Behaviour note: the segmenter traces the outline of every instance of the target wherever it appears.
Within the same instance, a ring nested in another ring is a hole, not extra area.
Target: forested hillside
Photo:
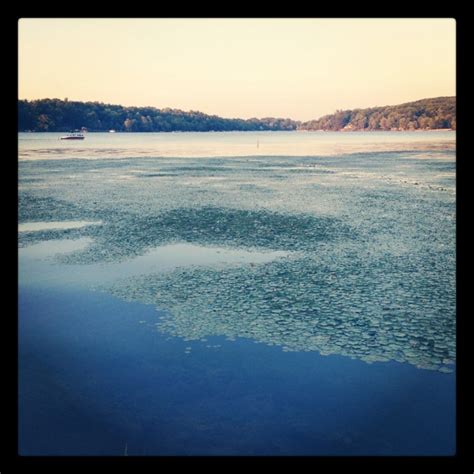
[[[456,129],[456,97],[438,97],[392,106],[377,107],[365,109],[340,110],[333,114],[327,115],[315,120],[302,123],[297,128],[303,130],[331,130],[335,131],[344,130],[405,130],[428,129]]]
[[[328,130],[332,131],[371,130],[409,130],[456,129],[456,97],[438,97],[399,105],[349,110],[340,110],[335,113],[307,122],[301,122],[289,119],[276,118],[228,119],[195,111],[186,112],[174,109],[159,109],[151,107],[126,107],[118,105],[110,105],[97,102],[82,102],[54,99],[45,99],[32,101],[22,100],[18,101],[18,131],[51,132],[61,132],[84,128],[90,131],[107,131],[111,129],[121,132],[211,131],[300,130]]]
[[[122,132],[159,132],[182,131],[226,131],[269,130],[295,130],[299,122],[288,119],[275,118],[251,119],[227,119],[194,111],[186,112],[174,109],[159,109],[151,107],[126,107],[118,105],[110,105],[97,102],[81,102],[53,99],[44,99],[32,101],[20,100],[18,104],[19,109],[18,122],[19,131],[50,132],[56,131],[61,132],[84,127],[91,131],[107,131],[111,129]]]

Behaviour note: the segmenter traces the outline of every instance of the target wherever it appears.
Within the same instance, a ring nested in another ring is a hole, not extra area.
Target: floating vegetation
[[[143,217],[129,214],[113,216],[99,229],[89,229],[86,234],[94,237],[94,244],[80,253],[63,256],[62,263],[81,263],[86,264],[106,261],[111,262],[140,255],[151,248],[172,242],[198,243],[202,246],[218,246],[266,249],[277,249],[281,251],[298,251],[314,248],[316,244],[355,236],[355,231],[335,218],[298,214],[284,214],[264,210],[254,211],[229,208],[204,207],[206,208],[183,208],[165,211],[154,216]]]
[[[159,331],[191,341],[202,341],[211,336],[224,336],[230,341],[243,337],[271,345],[281,346],[284,351],[317,351],[324,355],[337,354],[363,360],[369,363],[394,360],[433,370],[452,371],[448,366],[455,357],[455,331],[454,298],[447,303],[448,294],[433,298],[423,287],[429,288],[429,280],[415,286],[417,277],[403,270],[403,261],[398,264],[399,274],[384,275],[384,270],[341,258],[337,281],[330,278],[331,270],[316,257],[303,259],[287,259],[259,265],[227,269],[196,268],[180,270],[167,274],[142,276],[117,283],[107,290],[120,297],[150,303],[168,311],[169,315],[156,326]]]
[[[208,337],[218,335],[234,341],[241,336],[262,343],[281,347],[283,351],[316,351],[323,355],[339,354],[372,363],[393,360],[447,373],[455,369],[455,155],[451,149],[438,150],[434,148],[425,152],[358,153],[334,157],[308,156],[293,157],[173,158],[96,159],[25,161],[19,163],[19,223],[69,221],[103,222],[99,225],[73,229],[53,229],[19,233],[20,247],[44,240],[89,238],[91,243],[83,249],[55,257],[58,264],[115,263],[150,257],[149,250],[168,244],[192,244],[200,247],[283,253],[282,258],[270,261],[243,261],[236,266],[211,264],[131,277],[102,288],[125,299],[146,302],[167,310],[166,317],[158,316],[154,327],[170,336],[205,344]]]

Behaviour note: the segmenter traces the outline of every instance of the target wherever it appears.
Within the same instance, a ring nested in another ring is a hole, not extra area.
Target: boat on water
[[[109,130],[109,133],[115,133],[117,132],[113,129]]]
[[[83,133],[79,132],[71,132],[64,136],[60,137],[61,140],[83,140],[85,137]]]

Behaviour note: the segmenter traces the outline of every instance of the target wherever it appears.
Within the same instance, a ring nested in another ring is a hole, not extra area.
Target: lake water
[[[83,142],[60,141],[60,134],[19,133],[19,450],[26,455],[452,455],[455,451],[456,296],[455,291],[455,132],[252,132],[151,134],[89,133]]]
[[[454,149],[454,131],[434,131],[405,133],[381,132],[372,133],[362,132],[264,132],[224,132],[126,133],[88,133],[84,141],[59,140],[63,133],[19,133],[19,159],[27,159],[76,157],[89,159],[111,157],[188,157],[273,156],[334,155],[344,153],[412,149]]]

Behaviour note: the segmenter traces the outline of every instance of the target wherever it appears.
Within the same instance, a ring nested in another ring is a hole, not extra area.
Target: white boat
[[[117,132],[113,129],[109,130],[109,133],[115,133]]]
[[[85,137],[83,133],[77,132],[72,132],[68,134],[59,138],[62,140],[83,140]]]

